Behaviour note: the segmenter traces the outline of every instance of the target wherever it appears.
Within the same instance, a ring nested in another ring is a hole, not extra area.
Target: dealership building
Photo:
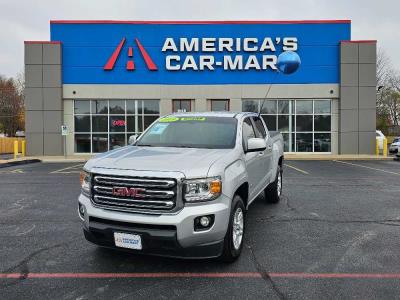
[[[50,21],[50,41],[25,41],[25,103],[27,155],[69,155],[98,153],[126,145],[129,136],[140,133],[160,116],[176,111],[260,111],[269,130],[280,130],[285,140],[285,153],[375,154],[376,104],[376,40],[351,41],[351,22],[347,20],[313,21]],[[284,51],[295,51],[301,59],[301,65],[294,74],[283,74],[277,70],[277,57]]]

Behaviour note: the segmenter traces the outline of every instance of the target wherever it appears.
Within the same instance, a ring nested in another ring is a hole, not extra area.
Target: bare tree
[[[386,127],[390,125],[398,126],[400,121],[400,75],[398,71],[393,68],[390,60],[382,49],[378,49],[377,58],[377,116],[380,120],[382,124],[386,123]]]
[[[24,112],[23,93],[23,89],[20,89],[14,79],[8,78],[0,77],[0,122],[2,130],[9,136],[13,136],[17,130],[24,130]]]
[[[388,79],[388,73],[390,69],[390,61],[385,51],[381,48],[379,48],[377,54],[377,68],[376,72],[377,82],[378,87],[380,86],[384,86]]]

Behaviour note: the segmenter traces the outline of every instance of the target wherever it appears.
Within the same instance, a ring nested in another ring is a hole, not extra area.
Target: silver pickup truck
[[[259,194],[265,192],[266,202],[275,203],[279,201],[282,191],[283,142],[281,134],[268,131],[263,120],[256,113],[208,112],[206,113],[181,113],[168,115],[157,120],[131,145],[98,155],[87,162],[81,175],[81,188],[78,211],[83,224],[84,234],[87,240],[101,246],[122,249],[138,253],[188,258],[199,258],[220,257],[226,261],[233,261],[240,255],[246,226],[246,210]]]

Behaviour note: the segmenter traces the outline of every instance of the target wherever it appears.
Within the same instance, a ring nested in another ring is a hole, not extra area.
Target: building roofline
[[[24,41],[24,44],[61,44],[61,41]]]
[[[187,25],[192,24],[339,24],[350,24],[352,20],[226,20],[216,21],[198,20],[188,21],[158,20],[150,20],[146,21],[142,20],[137,21],[125,20],[50,20],[50,24],[160,24],[158,25],[166,24],[174,24],[178,25],[183,24]]]
[[[343,40],[341,41],[339,42],[341,43],[377,43],[377,40]]]

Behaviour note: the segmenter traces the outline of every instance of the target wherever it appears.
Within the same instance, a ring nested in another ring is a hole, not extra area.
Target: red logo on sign
[[[125,126],[126,124],[125,120],[115,120],[113,121],[112,122],[112,126],[119,127]]]
[[[113,187],[112,194],[115,196],[138,198],[142,198],[146,196],[140,193],[145,192],[145,189],[139,188],[118,187],[117,187]]]
[[[127,38],[124,37],[117,46],[106,63],[103,68],[104,70],[109,71],[113,70],[113,69]],[[159,69],[157,67],[145,49],[137,38],[136,37],[135,41],[138,48],[144,60],[147,67],[150,71],[155,71]],[[134,71],[135,70],[135,66],[133,58],[133,49],[130,45],[130,47],[128,47],[128,55],[129,59],[127,62],[126,66],[126,70],[130,71]]]

